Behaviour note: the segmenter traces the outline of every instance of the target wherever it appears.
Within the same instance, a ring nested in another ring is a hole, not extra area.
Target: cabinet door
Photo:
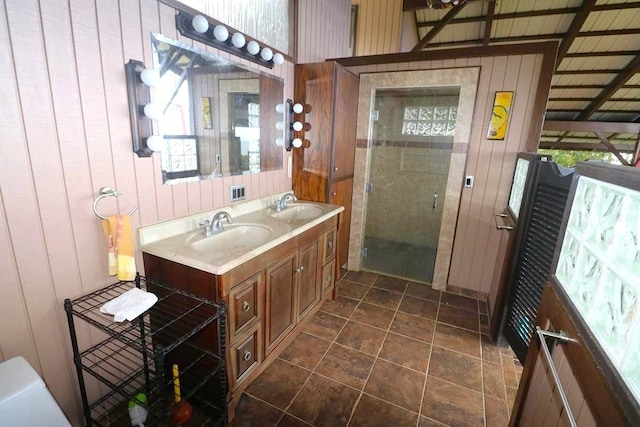
[[[266,271],[266,306],[265,329],[265,356],[269,354],[274,347],[292,330],[295,325],[296,316],[295,309],[295,286],[294,279],[296,264],[296,254],[292,254],[278,263],[270,267]]]
[[[334,90],[333,135],[330,177],[331,181],[337,181],[352,176],[354,171],[354,163],[356,143],[356,124],[355,113],[358,109],[359,78],[336,63]]]
[[[332,183],[330,188],[329,203],[344,206],[345,210],[342,214],[342,219],[339,227],[338,238],[338,259],[337,257],[338,267],[342,267],[347,262],[348,256],[349,241],[351,214],[351,209],[353,185],[353,179],[349,178],[341,181]]]
[[[297,321],[301,320],[308,312],[320,299],[320,289],[318,282],[318,267],[319,241],[315,241],[313,244],[301,250],[298,259],[298,264],[295,270],[296,274],[297,294]]]
[[[236,338],[249,328],[261,317],[260,292],[262,284],[262,275],[258,274],[233,288],[229,294],[229,307],[228,311],[229,331],[229,342],[234,342]]]

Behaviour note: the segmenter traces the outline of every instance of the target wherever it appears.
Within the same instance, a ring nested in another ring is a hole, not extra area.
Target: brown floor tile
[[[369,286],[347,280],[340,280],[337,285],[337,289],[338,295],[358,300],[362,299],[369,289],[371,287]]]
[[[438,304],[432,301],[425,300],[405,295],[402,300],[398,310],[402,312],[434,320],[436,319],[438,310]]]
[[[482,359],[492,363],[501,364],[500,351],[498,347],[494,344],[488,336],[482,335],[481,337]]]
[[[480,333],[488,336],[490,332],[489,327],[489,320],[488,316],[484,314],[480,314],[479,316],[480,328]]]
[[[368,304],[363,301],[357,308],[352,315],[351,319],[383,329],[388,329],[394,317],[395,311],[378,306]]]
[[[290,406],[288,412],[312,424],[320,426],[346,426],[360,393],[356,390],[316,374],[313,374]]]
[[[517,388],[518,383],[515,370],[514,359],[512,355],[501,353],[502,367],[504,378],[505,385],[508,387]]]
[[[482,383],[481,360],[467,355],[442,348],[434,346],[432,349],[428,372],[429,376],[433,376],[446,381],[480,392],[482,392]]]
[[[396,310],[402,298],[402,294],[395,292],[374,288],[376,287],[371,287],[362,301],[368,303],[373,304],[387,308],[392,310]]]
[[[485,314],[488,315],[488,306],[487,301],[484,301],[480,300],[479,303],[479,311],[481,314]]]
[[[308,427],[312,425],[310,424],[309,424],[289,414],[285,414],[277,425],[277,427]]]
[[[442,304],[440,304],[438,315],[438,322],[446,323],[451,325],[460,327],[471,330],[475,332],[479,332],[478,316],[477,312],[473,312],[458,308]]]
[[[318,311],[310,320],[305,327],[304,332],[314,335],[318,337],[333,341],[346,322],[346,319],[327,313],[320,311]]]
[[[386,331],[381,330],[368,325],[353,321],[349,321],[343,329],[336,339],[336,342],[371,355],[377,355],[386,335]]]
[[[301,388],[311,373],[311,372],[280,359],[276,359],[246,390],[246,392],[279,408],[285,409]]]
[[[378,274],[364,271],[349,271],[344,278],[351,281],[365,284],[372,285],[378,277]]]
[[[430,300],[435,302],[439,302],[441,294],[441,291],[435,290],[430,286],[425,284],[413,282],[409,282],[406,289],[406,295],[412,296],[416,297]]]
[[[422,414],[438,421],[452,426],[461,427],[484,426],[484,416],[483,397],[481,393],[478,393],[457,385],[445,382],[428,375],[422,409]]]
[[[480,337],[478,333],[469,331],[468,330],[452,326],[437,322],[433,344],[442,347],[464,353],[474,357],[480,358],[481,354]]]
[[[250,396],[243,394],[235,410],[235,417],[228,427],[248,427],[260,425],[265,427],[276,426],[284,413],[273,407]]]
[[[380,359],[378,358],[365,387],[365,392],[395,404],[412,411],[418,412],[420,407],[420,400],[423,390],[425,375]]]
[[[379,276],[373,284],[374,287],[391,291],[400,293],[404,292],[407,285],[407,280],[393,277],[385,276]]]
[[[449,427],[445,424],[443,424],[430,418],[428,418],[424,416],[420,416],[420,421],[418,425],[418,427]]]
[[[359,302],[355,300],[339,296],[332,300],[328,300],[324,302],[320,308],[320,310],[325,312],[347,318],[352,314]]]
[[[502,399],[498,399],[494,397],[489,396],[485,396],[485,407],[486,427],[502,427],[507,426],[509,422],[509,418],[506,401]]]
[[[331,344],[331,342],[303,332],[297,336],[279,356],[281,358],[297,365],[308,369],[313,370]]]
[[[318,365],[315,371],[334,380],[353,387],[359,390],[362,390],[368,377],[375,360],[374,357],[341,345],[334,343]]]
[[[430,320],[400,312],[397,312],[395,317],[393,320],[389,330],[393,332],[426,342],[432,342],[435,326],[435,321]]]
[[[453,294],[444,292],[441,297],[440,303],[442,304],[459,308],[477,313],[478,311],[478,301],[472,298]]]
[[[386,338],[381,351],[378,357],[421,372],[426,372],[429,360],[430,348],[429,344],[392,333],[389,333]]]
[[[418,414],[399,407],[369,395],[363,394],[356,408],[355,412],[349,425],[355,427],[385,427],[389,426],[400,427],[415,427],[417,422]]]
[[[485,361],[482,362],[483,369],[484,394],[503,400],[506,400],[505,387],[501,365],[496,364]]]

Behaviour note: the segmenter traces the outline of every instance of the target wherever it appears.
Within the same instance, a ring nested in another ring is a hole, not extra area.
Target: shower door
[[[460,91],[460,87],[433,87],[429,88],[376,89],[370,127],[370,165],[366,187],[367,195],[363,246],[361,252],[361,269],[420,282],[432,283],[433,279],[450,164]]]

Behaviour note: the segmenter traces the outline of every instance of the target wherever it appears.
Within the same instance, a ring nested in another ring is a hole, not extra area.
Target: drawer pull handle
[[[332,196],[336,196],[337,194],[337,192],[332,192]]]
[[[248,301],[244,301],[242,305],[242,311],[244,312],[248,312],[250,308],[250,305]]]
[[[328,248],[331,249],[333,248],[333,243],[332,241],[328,241]]]
[[[301,266],[297,268],[296,267],[295,272],[300,272],[304,270],[304,266]]]
[[[249,361],[251,359],[252,355],[253,354],[249,351],[245,351],[244,355],[243,356],[243,360],[245,361]]]
[[[334,167],[334,171],[338,171],[339,170],[338,167]]]

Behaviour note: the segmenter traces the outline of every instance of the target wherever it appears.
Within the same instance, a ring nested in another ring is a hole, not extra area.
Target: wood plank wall
[[[122,197],[103,199],[99,206],[104,215],[139,207],[133,218],[133,228],[229,205],[229,185],[244,183],[249,200],[291,189],[291,181],[284,170],[165,187],[161,180],[159,157],[139,158],[132,152],[124,69],[124,64],[131,58],[152,63],[149,32],[156,32],[191,43],[176,34],[173,9],[154,0],[7,0],[0,3],[0,97],[0,274],[0,361],[23,355],[43,377],[59,403],[74,425],[81,425],[81,412],[63,304],[65,298],[77,296],[113,282],[106,269],[106,246],[99,222],[90,207],[101,186],[110,186],[123,193]],[[312,61],[342,55],[345,51],[347,30],[339,28],[343,16],[333,17],[349,7],[348,0],[339,2],[302,0],[301,28],[308,29],[323,23],[322,31],[303,31],[300,56]],[[285,79],[285,97],[293,98],[293,64],[287,61],[283,66],[261,70]],[[82,346],[95,340],[87,327],[79,326],[78,333]],[[195,43],[199,47],[229,57],[226,53]],[[138,253],[137,266],[142,271],[142,260]]]
[[[480,75],[468,152],[466,174],[475,176],[473,188],[463,188],[448,282],[448,286],[457,287],[487,296],[491,288],[494,268],[501,268],[502,260],[498,258],[500,235],[493,222],[494,214],[505,208],[510,188],[517,152],[526,150],[525,145],[542,63],[543,54],[526,54],[476,58],[471,58],[371,65],[348,67],[356,74],[364,73],[480,66]],[[491,141],[486,138],[495,91],[515,91],[507,136],[504,141]],[[463,177],[459,177],[462,186]]]
[[[328,58],[334,58],[344,56],[351,56],[348,48],[351,0],[298,0],[298,16],[297,63],[306,63],[321,62]]]
[[[402,0],[352,0],[352,4],[358,7],[355,47],[355,56],[360,56],[393,53],[400,52],[402,13]]]

